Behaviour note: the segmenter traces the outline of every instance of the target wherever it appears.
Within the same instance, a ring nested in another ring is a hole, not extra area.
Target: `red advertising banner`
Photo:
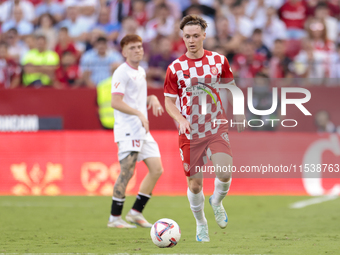
[[[113,186],[120,172],[120,168],[117,156],[117,147],[114,140],[112,131],[58,131],[53,132],[21,133],[0,133],[0,195],[112,195]],[[240,133],[231,132],[229,136],[233,152],[235,173],[233,179],[230,194],[239,195],[243,194],[256,195],[260,194],[275,195],[315,195],[340,194],[340,175],[339,171],[340,155],[340,136],[333,134],[320,135],[315,133],[248,132]],[[152,131],[152,135],[159,144],[164,171],[153,193],[155,195],[185,195],[187,186],[178,147],[178,135],[176,131]],[[135,173],[127,188],[128,194],[136,194],[140,183],[148,170],[141,161],[137,165]],[[205,194],[213,193],[213,178],[205,178],[204,183]]]

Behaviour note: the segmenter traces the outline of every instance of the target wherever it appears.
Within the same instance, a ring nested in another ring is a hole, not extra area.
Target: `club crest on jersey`
[[[191,166],[187,163],[183,163],[184,170],[187,172],[189,171],[190,167]]]
[[[210,69],[211,74],[216,75],[218,74],[218,69],[214,66],[213,65]]]
[[[226,133],[222,133],[221,136],[228,144],[229,142],[229,138],[227,133],[225,132]]]

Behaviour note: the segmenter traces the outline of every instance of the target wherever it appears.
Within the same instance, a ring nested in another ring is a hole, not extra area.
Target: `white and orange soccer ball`
[[[181,235],[181,232],[179,227],[177,223],[173,220],[165,218],[164,218],[155,222],[152,227],[150,232],[151,238],[154,244],[159,247],[162,248],[168,248],[173,247],[177,244],[180,239]]]

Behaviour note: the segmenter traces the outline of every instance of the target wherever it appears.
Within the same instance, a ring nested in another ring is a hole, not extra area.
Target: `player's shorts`
[[[157,143],[150,134],[149,134],[146,140],[126,140],[117,142],[118,148],[118,157],[119,161],[127,157],[132,151],[134,152],[138,152],[138,154],[137,161],[141,161],[147,158],[154,157],[160,157],[160,153],[159,148]]]
[[[202,166],[207,163],[207,158],[211,159],[211,155],[218,153],[224,153],[230,155],[232,158],[232,153],[229,141],[227,129],[222,129],[215,134],[207,137],[196,139],[189,140],[184,134],[179,136],[179,145],[181,157],[185,174],[188,177],[195,175]]]

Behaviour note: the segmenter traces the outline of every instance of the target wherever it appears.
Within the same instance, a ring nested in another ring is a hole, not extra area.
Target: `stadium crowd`
[[[268,86],[268,82],[255,82],[268,78],[275,79],[276,86],[288,86],[292,84],[302,86],[337,86],[340,82],[340,54],[339,21],[340,13],[339,0],[114,0],[9,0],[0,2],[0,88],[31,87],[49,87],[60,88],[95,87],[102,81],[111,76],[117,66],[124,61],[119,49],[119,41],[127,34],[138,34],[143,38],[145,55],[142,65],[147,70],[148,86],[162,89],[167,66],[186,51],[179,27],[179,22],[183,15],[198,14],[208,22],[204,49],[215,51],[227,56],[239,86],[246,87],[251,85]]]

